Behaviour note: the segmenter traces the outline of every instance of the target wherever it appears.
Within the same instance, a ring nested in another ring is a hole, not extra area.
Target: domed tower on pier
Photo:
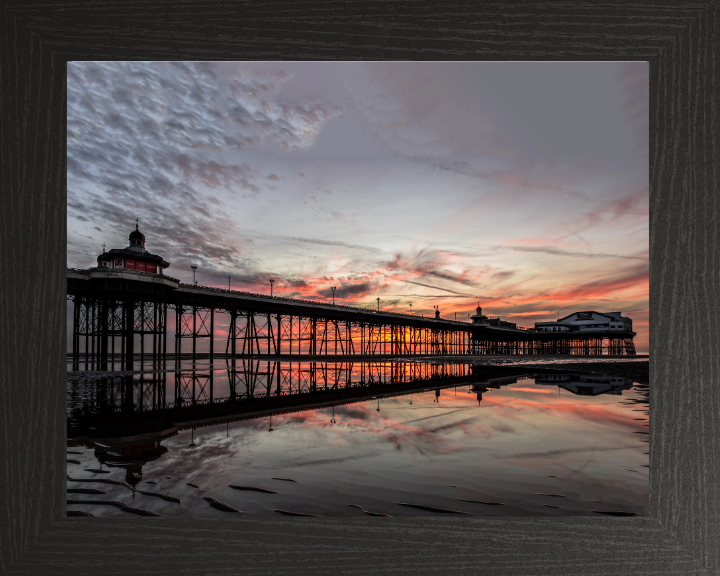
[[[136,229],[131,232],[129,236],[129,243],[128,249],[143,252],[145,251],[145,236],[139,231],[138,227],[138,223],[136,220]]]
[[[476,309],[476,314],[472,316],[471,317],[473,323],[483,323],[487,321],[487,316],[482,314],[482,309],[479,304]]]
[[[154,274],[162,274],[164,270],[171,265],[160,256],[152,254],[145,249],[145,235],[139,231],[139,224],[136,218],[136,228],[129,235],[129,245],[125,248],[105,251],[103,246],[103,253],[97,257],[98,268],[119,269],[132,270]]]

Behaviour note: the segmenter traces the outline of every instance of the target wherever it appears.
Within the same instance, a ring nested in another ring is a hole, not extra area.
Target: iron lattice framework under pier
[[[445,329],[378,323],[357,323],[324,318],[231,312],[231,321],[225,353],[232,356],[277,355],[308,355],[312,356],[333,355],[381,355],[404,356],[447,355],[531,355],[544,354],[567,355],[635,355],[633,339],[626,334],[610,335],[571,335],[517,331],[513,334],[492,335],[492,339],[483,338],[484,334],[475,334],[473,328],[457,329]]]
[[[226,348],[226,353],[233,356],[274,355],[434,355],[459,355],[471,353],[472,345],[471,333],[466,330],[436,329],[393,324],[361,322],[313,317],[260,314],[232,310],[230,314],[231,318]]]
[[[72,358],[73,370],[78,370],[83,363],[85,370],[108,370],[110,358],[114,360],[119,354],[123,366],[132,365],[132,360],[138,353],[142,362],[147,355],[156,363],[167,354],[166,322],[168,305],[157,301],[132,301],[96,298],[77,295],[68,298],[74,302],[73,319],[73,335]],[[135,348],[135,335],[139,335],[139,348]]]
[[[105,370],[114,368],[118,355],[122,368],[132,370],[134,358],[164,363],[167,356],[168,309],[174,309],[175,331],[174,356],[188,355],[194,358],[200,354],[198,342],[206,341],[202,355],[215,355],[216,312],[230,316],[224,354],[233,357],[264,356],[336,356],[341,357],[366,356],[519,355],[635,355],[633,333],[597,334],[538,333],[526,330],[500,330],[464,323],[412,317],[367,313],[363,319],[334,318],[331,310],[316,314],[292,314],[223,307],[193,302],[169,302],[158,295],[149,295],[144,298],[105,298],[94,295],[75,294],[68,297],[74,303],[72,353],[73,369]],[[192,341],[191,351],[182,352],[185,340]]]
[[[142,272],[68,269],[67,294],[73,303],[72,358],[74,370],[84,363],[86,369],[114,370],[119,355],[123,369],[132,370],[134,358],[150,356],[154,362],[164,363],[167,356],[169,309],[174,309],[175,333],[174,356],[214,355],[215,339],[226,338],[225,354],[231,356],[315,356],[320,357],[482,355],[634,355],[633,332],[593,333],[545,333],[373,310],[183,284],[167,276]],[[222,337],[215,329],[222,327]]]

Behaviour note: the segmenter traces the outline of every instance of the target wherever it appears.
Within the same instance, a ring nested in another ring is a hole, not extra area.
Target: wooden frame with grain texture
[[[424,0],[372,3],[349,0],[322,4],[270,0],[266,2],[120,0],[53,3],[7,0],[0,9],[0,57],[2,128],[0,135],[1,244],[0,384],[3,396],[0,420],[0,571],[5,574],[173,574],[471,574],[584,575],[617,574],[720,574],[720,356],[716,350],[720,312],[718,229],[713,219],[719,214],[718,168],[720,147],[720,33],[717,0],[576,2],[434,3]],[[220,520],[65,518],[65,271],[66,218],[65,133],[66,61],[75,60],[182,59],[224,59],[649,60],[651,75],[650,171],[651,175],[651,518],[449,518]]]

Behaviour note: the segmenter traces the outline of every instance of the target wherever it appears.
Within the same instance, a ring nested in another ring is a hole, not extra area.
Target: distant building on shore
[[[583,311],[573,313],[565,317],[553,322],[541,322],[535,323],[535,331],[540,332],[566,332],[570,333],[615,332],[632,332],[632,319],[622,316],[622,312],[609,312],[601,313],[594,311]]]

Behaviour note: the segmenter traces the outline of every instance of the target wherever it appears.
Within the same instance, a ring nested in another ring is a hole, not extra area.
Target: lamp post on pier
[[[379,307],[380,299],[379,297],[376,299],[378,303],[378,313],[379,311]]]
[[[191,267],[193,271],[193,285],[196,286],[197,284],[196,277],[196,273],[197,265],[191,265]]]
[[[334,295],[335,291],[337,288],[333,286],[331,287],[332,293],[332,302],[334,306]]]
[[[269,280],[270,284],[270,289],[271,287],[270,295],[272,298],[273,294],[273,287],[274,279],[271,279]]]

